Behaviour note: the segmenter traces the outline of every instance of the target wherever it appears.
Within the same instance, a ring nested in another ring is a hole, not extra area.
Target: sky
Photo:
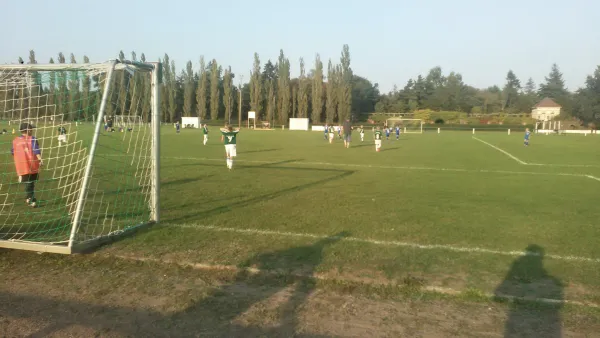
[[[4,1],[2,6],[4,31],[0,40],[0,63],[16,63],[19,56],[27,61],[30,49],[35,50],[38,63],[45,63],[62,51],[68,59],[72,52],[80,63],[86,54],[95,63],[115,58],[122,49],[128,58],[132,51],[145,54],[148,61],[156,61],[166,53],[176,62],[178,73],[190,59],[197,71],[201,54],[208,60],[215,58],[223,66],[231,66],[238,82],[242,74],[244,83],[248,81],[255,51],[263,63],[270,59],[275,63],[281,48],[290,61],[292,76],[299,75],[299,58],[303,57],[308,69],[313,68],[315,55],[319,53],[326,69],[328,60],[338,64],[343,44],[349,44],[353,72],[379,84],[381,92],[388,92],[395,85],[402,88],[410,78],[425,75],[432,67],[440,66],[445,74],[453,71],[461,73],[466,84],[481,88],[504,84],[508,70],[512,69],[524,85],[530,76],[537,83],[543,82],[553,63],[557,63],[570,90],[583,86],[587,75],[591,75],[600,62],[600,0],[557,0],[423,0],[419,1],[397,0],[295,0],[290,2],[265,0],[194,1],[168,0],[123,1],[109,0],[30,0],[26,1]]]

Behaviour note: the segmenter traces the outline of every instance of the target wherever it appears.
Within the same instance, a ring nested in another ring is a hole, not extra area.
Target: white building
[[[545,98],[534,106],[532,110],[532,118],[541,121],[549,121],[556,117],[560,114],[561,106],[551,99],[549,98]]]

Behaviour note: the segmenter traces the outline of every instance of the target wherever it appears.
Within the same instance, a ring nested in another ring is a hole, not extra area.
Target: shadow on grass
[[[544,304],[529,302],[525,300],[515,300],[510,302],[508,317],[505,323],[504,337],[553,337],[557,338],[562,336],[561,312],[563,296],[563,283],[555,277],[548,274],[543,265],[544,249],[537,245],[533,244],[528,246],[526,250],[529,254],[521,257],[514,261],[504,280],[495,291],[495,295],[499,296],[497,300],[502,301],[502,297],[530,299],[550,299],[560,301],[553,304]]]
[[[270,193],[257,196],[247,199],[224,205],[214,208],[170,219],[163,220],[170,223],[187,222],[197,219],[225,213],[235,208],[238,208],[273,199],[283,195],[292,193],[333,181],[342,179],[351,175],[356,171],[350,170],[345,170],[321,168],[289,167],[272,167],[272,166],[289,162],[297,162],[301,160],[291,160],[254,166],[248,166],[244,168],[259,169],[275,169],[279,170],[306,171],[331,172],[337,175],[325,178],[308,183],[295,186]],[[178,209],[187,210],[192,210],[199,205],[192,204],[179,206]],[[204,166],[219,166],[221,165],[202,163],[189,164],[189,165]]]
[[[275,148],[271,149],[262,149],[246,151],[239,151],[240,154],[257,153],[264,152],[268,152],[282,150],[282,148]]]
[[[398,147],[390,148],[382,147],[380,151],[380,152],[384,152],[389,151],[396,150],[400,149]]]
[[[57,333],[65,334],[64,330],[74,327],[92,329],[97,334],[148,337],[190,337],[199,336],[224,337],[321,337],[316,335],[299,334],[298,311],[314,290],[315,286],[313,275],[323,259],[323,252],[326,247],[349,235],[349,232],[341,232],[311,244],[287,249],[259,254],[247,260],[242,266],[272,271],[277,273],[249,273],[246,269],[239,273],[226,285],[212,290],[202,299],[182,311],[172,314],[163,314],[156,311],[122,307],[97,305],[77,301],[47,298],[43,296],[17,295],[6,292],[0,292],[0,317],[8,318],[6,324],[10,324],[10,320],[27,319],[29,325],[14,325],[20,329],[25,330],[33,328],[38,329],[36,333],[27,332],[30,337],[43,337]],[[277,309],[276,313],[265,319],[265,313],[260,310],[256,319],[245,320],[250,325],[240,325],[235,323],[236,318],[253,311],[252,307],[264,301],[274,303]],[[305,277],[291,277],[291,272]]]

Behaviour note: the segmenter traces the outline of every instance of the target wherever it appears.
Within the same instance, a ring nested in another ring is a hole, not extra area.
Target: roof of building
[[[534,108],[551,108],[549,107],[555,108],[555,107],[559,108],[562,106],[560,105],[550,98],[547,97],[543,99],[534,106]]]

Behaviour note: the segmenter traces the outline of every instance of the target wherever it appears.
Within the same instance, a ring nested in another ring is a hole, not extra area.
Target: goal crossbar
[[[423,124],[424,124],[422,119],[397,118],[389,118],[385,121],[388,123],[388,127],[394,127],[395,125],[399,125],[404,133],[423,133]]]

